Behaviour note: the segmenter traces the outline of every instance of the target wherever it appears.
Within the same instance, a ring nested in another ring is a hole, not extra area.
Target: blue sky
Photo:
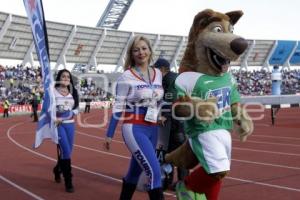
[[[244,15],[235,27],[235,33],[241,35],[247,39],[294,40],[300,40],[300,27],[298,21],[300,18],[300,0],[294,0],[277,1],[269,0],[250,0],[246,1],[236,0],[135,0],[130,8],[119,29],[121,30],[161,34],[182,35],[187,35],[195,15],[200,11],[206,8],[210,8],[218,11],[225,12],[236,10],[244,10]],[[46,20],[74,24],[89,26],[95,26],[106,6],[110,0],[43,0]],[[23,0],[0,0],[0,11],[26,16],[23,4]]]

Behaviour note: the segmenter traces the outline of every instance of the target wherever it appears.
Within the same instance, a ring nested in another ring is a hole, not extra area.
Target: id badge
[[[147,112],[144,119],[149,122],[155,123],[157,122],[158,114],[159,112],[157,108],[153,107],[148,107]]]

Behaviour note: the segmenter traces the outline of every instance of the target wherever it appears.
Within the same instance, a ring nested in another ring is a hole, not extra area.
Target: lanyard
[[[135,67],[135,68],[138,73],[140,77],[144,82],[149,84],[150,85],[151,89],[153,89],[150,75],[149,67],[147,67],[147,71],[149,80],[149,83],[144,79],[144,76],[138,67]]]
[[[153,98],[155,93],[154,89],[153,84],[152,84],[150,75],[149,66],[147,69],[148,76],[149,80],[149,84],[144,78],[144,76],[141,71],[138,67],[135,67],[135,68],[138,73],[140,77],[145,83],[149,85],[151,90],[152,90],[152,96]]]

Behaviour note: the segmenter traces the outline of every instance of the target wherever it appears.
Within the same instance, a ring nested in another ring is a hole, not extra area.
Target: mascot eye
[[[213,28],[212,31],[217,33],[218,32],[223,32],[222,27],[221,26],[217,26]]]

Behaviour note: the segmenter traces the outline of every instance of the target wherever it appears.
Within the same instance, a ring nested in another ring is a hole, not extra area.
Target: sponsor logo
[[[152,179],[152,173],[150,169],[150,167],[146,160],[145,160],[144,156],[141,152],[140,150],[136,150],[138,151],[134,152],[134,154],[136,158],[140,163],[143,168],[144,168],[146,176],[149,178],[149,181],[153,180]]]
[[[157,89],[158,88],[162,88],[162,86],[161,85],[153,84],[155,85],[143,84],[142,85],[138,85],[135,87],[139,90],[140,89],[148,88],[152,88]]]

